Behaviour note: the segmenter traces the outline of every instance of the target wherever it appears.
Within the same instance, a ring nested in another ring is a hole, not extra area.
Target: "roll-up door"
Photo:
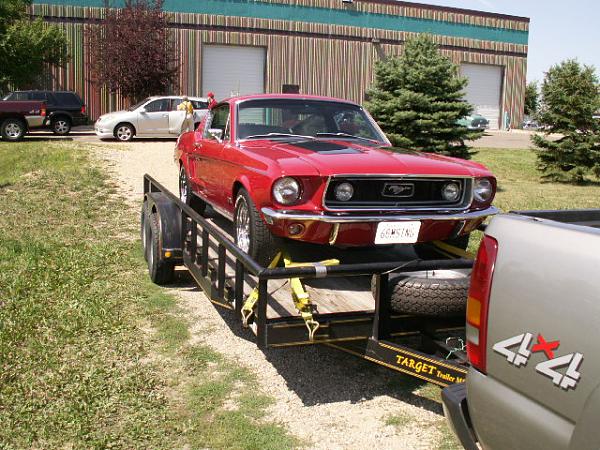
[[[476,107],[474,111],[489,120],[490,129],[499,129],[501,122],[500,114],[501,110],[500,102],[501,104],[502,81],[503,71],[501,66],[477,64],[461,64],[461,71],[463,76],[467,77],[469,81],[466,91],[466,99]]]
[[[207,92],[214,92],[217,101],[237,95],[264,93],[266,49],[262,47],[210,45],[202,45],[202,96],[206,96]]]

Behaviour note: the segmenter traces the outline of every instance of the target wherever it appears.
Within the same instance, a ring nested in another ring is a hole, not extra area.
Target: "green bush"
[[[600,93],[594,68],[580,65],[576,60],[568,60],[549,69],[542,85],[542,103],[539,115],[540,121],[546,128],[545,135],[532,135],[532,142],[537,147],[538,167],[545,178],[576,182],[582,182],[590,172],[600,177],[600,122],[592,116],[600,107]],[[551,133],[559,134],[558,138],[550,138]]]
[[[432,38],[427,35],[421,35],[406,42],[403,55],[399,57],[390,57],[378,62],[375,68],[375,84],[368,92],[370,99],[366,106],[395,146],[409,149],[429,151],[457,157],[470,158],[470,152],[464,141],[478,138],[482,134],[477,131],[470,131],[465,127],[457,124],[458,120],[472,113],[473,107],[464,100],[464,89],[467,84],[467,79],[459,76],[458,67],[449,59],[441,54]]]

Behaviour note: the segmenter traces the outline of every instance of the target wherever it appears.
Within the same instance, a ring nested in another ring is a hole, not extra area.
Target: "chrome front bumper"
[[[332,214],[322,214],[300,213],[296,211],[276,210],[266,207],[261,209],[267,223],[272,225],[275,221],[284,220],[313,221],[342,224],[345,223],[359,223],[393,221],[420,221],[424,220],[445,221],[456,221],[478,219],[497,214],[500,212],[496,207],[491,206],[483,210],[467,212],[453,212],[434,214],[413,214],[409,213],[399,214],[360,215]]]

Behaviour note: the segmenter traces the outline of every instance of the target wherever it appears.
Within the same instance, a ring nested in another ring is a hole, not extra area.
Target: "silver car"
[[[154,138],[168,138],[177,137],[181,132],[186,113],[176,109],[183,100],[183,96],[162,96],[160,97],[149,97],[131,107],[127,110],[114,112],[100,116],[95,124],[95,133],[102,139],[116,138],[122,141],[130,141],[133,137]],[[194,108],[194,127],[200,122],[208,110],[208,99],[199,97],[188,97]]]

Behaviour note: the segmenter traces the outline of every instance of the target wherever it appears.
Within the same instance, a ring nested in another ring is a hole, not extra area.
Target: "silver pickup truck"
[[[465,449],[506,449],[600,449],[600,210],[568,210],[564,211],[525,211],[495,217],[486,229],[473,271],[467,307],[467,351],[471,365],[466,383],[449,386],[442,393],[445,415]]]

